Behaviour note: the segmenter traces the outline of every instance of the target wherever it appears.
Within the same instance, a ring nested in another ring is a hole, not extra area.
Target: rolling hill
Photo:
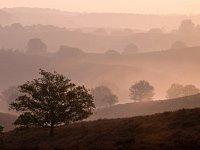
[[[200,114],[200,109],[185,110],[181,110],[176,112],[166,112],[161,114],[157,114],[150,116],[136,117],[132,118],[120,119],[100,120],[91,122],[86,122],[69,125],[68,127],[61,127],[56,129],[56,133],[54,137],[48,137],[48,129],[40,129],[18,130],[6,133],[3,138],[7,149],[11,150],[13,149],[17,150],[26,149],[58,150],[64,150],[68,149],[73,150],[125,150],[171,150],[198,150],[200,145]]]
[[[168,100],[161,100],[146,102],[139,102],[135,103],[121,104],[109,107],[104,108],[100,108],[95,111],[94,115],[89,118],[89,120],[103,119],[120,118],[124,118],[136,116],[151,115],[151,114],[160,113],[167,111],[175,111],[181,109],[188,109],[193,108],[200,107],[200,94],[196,94],[198,95],[195,95],[184,97]]]
[[[199,94],[191,96],[178,98],[177,99],[165,100],[161,100],[146,102],[129,103],[125,104],[120,104],[109,107],[101,108],[96,109],[93,115],[87,119],[87,121],[91,121],[101,119],[110,119],[125,118],[137,116],[151,115],[157,113],[162,113],[166,111],[176,111],[182,109],[190,109],[200,107],[200,94]],[[4,126],[4,131],[9,131],[14,129],[13,123],[17,117],[17,116],[12,115],[8,114],[0,113],[0,125]]]

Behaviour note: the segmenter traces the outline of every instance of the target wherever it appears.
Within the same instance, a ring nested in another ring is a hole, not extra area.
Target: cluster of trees
[[[121,55],[119,54],[126,55],[135,54],[139,52],[139,49],[137,45],[133,43],[129,43],[131,44],[126,45],[121,53],[117,52],[119,51],[113,50],[109,50],[105,52],[105,54],[110,55]]]
[[[117,103],[118,102],[118,98],[117,95],[113,94],[112,90],[108,87],[103,85],[99,86],[98,86],[92,89],[91,90],[91,94],[93,97],[95,106],[98,107],[104,107],[111,106]],[[20,92],[18,88],[19,87],[14,86],[10,86],[9,88],[1,92],[0,98],[8,107],[10,103],[11,103],[18,97],[22,94]]]
[[[43,56],[48,55],[48,47],[46,43],[40,39],[38,38],[31,38],[33,39],[29,39],[28,43],[27,41],[26,50],[24,52],[17,49],[13,49],[3,48],[0,49],[0,53],[14,54],[15,53],[23,54],[27,54]],[[79,56],[84,56],[85,54],[85,52],[81,49],[75,47],[71,47],[66,45],[61,45],[58,49],[58,50],[55,54],[55,56],[57,56],[61,58],[63,57],[66,58],[73,58]]]
[[[185,85],[185,86],[183,85],[174,83],[174,85],[173,83],[167,91],[166,99],[167,98],[171,99],[173,98],[182,97],[192,95],[199,93],[200,90],[198,88],[193,85]]]
[[[147,101],[152,100],[155,93],[154,92],[154,88],[148,81],[142,80],[138,82],[131,86],[130,91],[130,98],[135,101]],[[194,95],[199,93],[200,89],[199,90],[196,86],[189,84],[191,85],[186,85],[184,86],[180,84],[174,83],[169,87],[169,88],[166,93],[166,98],[171,99],[181,97],[187,96]]]
[[[64,76],[54,72],[53,73],[40,70],[39,74],[43,77],[29,81],[22,85],[18,87],[13,86],[9,88],[1,93],[1,99],[9,105],[11,109],[21,113],[18,118],[14,123],[17,127],[29,128],[38,127],[50,127],[50,135],[53,136],[54,134],[54,128],[63,125],[67,125],[87,118],[92,114],[96,104],[98,107],[103,106],[109,106],[114,104],[118,101],[116,95],[114,95],[110,89],[104,86],[95,87],[91,92],[83,86],[77,86]]]
[[[200,33],[200,24],[196,24],[190,19],[186,19],[182,20],[177,30],[172,30],[172,33],[174,33],[182,35],[199,35]]]
[[[96,107],[108,107],[114,105],[118,103],[118,99],[117,95],[113,93],[113,92],[109,87],[102,85],[91,89],[90,93],[94,99],[94,103]],[[132,85],[129,90],[130,92],[130,98],[135,102],[146,101],[152,101],[155,94],[155,90],[154,86],[149,83],[149,82],[144,80],[140,80]],[[173,83],[168,89],[166,92],[166,97],[167,99],[171,99],[181,97],[192,95],[199,93],[199,89],[193,85],[183,85],[175,83]],[[7,89],[1,92],[0,99],[7,104],[7,106],[11,103],[18,97],[22,94],[16,86],[12,86]]]

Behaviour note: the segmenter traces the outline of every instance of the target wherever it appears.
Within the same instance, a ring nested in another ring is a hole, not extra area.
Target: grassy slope
[[[125,104],[121,104],[110,107],[97,109],[94,114],[88,120],[106,119],[121,118],[125,118],[129,117],[138,116],[149,115],[157,113],[161,113],[165,111],[173,111],[185,108],[193,108],[200,107],[200,93],[196,95],[186,97],[169,100],[164,100],[147,102],[133,103]],[[16,116],[10,114],[0,113],[0,125],[4,126],[4,131],[8,131],[14,129],[13,123],[16,118]]]
[[[125,104],[121,104],[110,107],[105,108],[101,108],[97,109],[93,116],[90,117],[89,120],[103,119],[116,118],[120,118],[131,117],[136,116],[149,115],[157,113],[161,113],[167,111],[173,111],[185,108],[193,108],[200,107],[200,94],[196,94],[198,95],[195,95],[184,97],[168,100],[153,101],[147,102],[142,102]]]
[[[57,148],[61,149],[80,150],[119,150],[124,149],[128,150],[131,149],[135,150],[146,149],[158,150],[162,149],[167,150],[192,150],[199,149],[200,143],[200,109],[194,109],[190,110],[182,110],[175,112],[167,112],[162,114],[158,114],[150,116],[138,117],[123,119],[101,120],[90,122],[85,122],[72,125],[68,127],[63,127],[56,129],[56,134],[52,139],[48,135],[48,129],[36,129],[20,131],[13,131],[5,134],[4,139],[8,148],[14,148],[18,147],[20,149],[25,148],[34,149],[38,148],[43,149],[53,149]]]

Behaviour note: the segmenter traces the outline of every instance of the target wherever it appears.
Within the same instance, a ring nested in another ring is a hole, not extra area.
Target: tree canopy
[[[130,96],[132,100],[137,101],[148,101],[153,99],[154,93],[154,88],[149,82],[144,80],[141,80],[137,82],[133,85],[131,87],[129,90],[130,90]]]
[[[88,117],[93,113],[93,109],[95,108],[92,95],[89,92],[84,86],[77,86],[64,76],[59,74],[56,72],[50,73],[52,72],[47,72],[43,70],[40,70],[39,74],[43,77],[36,79],[27,82],[19,87],[21,94],[14,102],[10,104],[11,109],[22,112],[18,119],[16,120],[15,125],[30,127],[46,127],[44,126],[50,127],[50,135],[53,135],[54,127],[75,122],[84,119]]]

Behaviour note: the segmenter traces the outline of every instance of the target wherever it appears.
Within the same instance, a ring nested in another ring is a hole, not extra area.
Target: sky
[[[1,8],[8,7],[31,7],[50,8],[54,8],[68,11],[85,12],[109,12],[124,13],[128,13],[159,14],[200,14],[200,0],[0,0],[0,6]]]

